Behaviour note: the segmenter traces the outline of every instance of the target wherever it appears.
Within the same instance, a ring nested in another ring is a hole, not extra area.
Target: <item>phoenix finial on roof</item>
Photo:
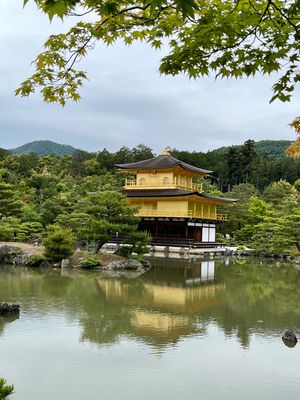
[[[163,149],[162,155],[170,155],[171,149],[169,146],[165,146],[164,151]]]

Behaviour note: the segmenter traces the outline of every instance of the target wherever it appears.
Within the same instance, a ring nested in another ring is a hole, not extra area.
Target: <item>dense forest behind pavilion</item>
[[[153,150],[143,144],[131,149],[124,147],[113,153],[105,149],[92,153],[77,149],[70,155],[47,154],[40,157],[34,153],[17,155],[0,148],[0,241],[32,241],[49,231],[72,232],[74,239],[88,243],[98,242],[99,246],[110,238],[113,233],[136,235],[138,221],[134,216],[135,210],[131,208],[122,194],[124,176],[116,171],[115,164],[129,163],[144,160],[154,156]],[[173,156],[197,167],[213,170],[213,175],[204,181],[204,191],[210,194],[240,199],[238,203],[224,207],[223,212],[228,214],[229,220],[220,226],[217,240],[233,245],[246,245],[259,251],[271,254],[284,254],[298,255],[300,251],[300,160],[287,158],[282,154],[272,158],[265,141],[263,154],[258,154],[254,141],[248,140],[243,145],[220,149],[206,153],[172,150]]]

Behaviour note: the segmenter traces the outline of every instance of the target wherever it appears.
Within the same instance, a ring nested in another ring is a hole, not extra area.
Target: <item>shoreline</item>
[[[150,246],[149,251],[145,256],[164,258],[185,259],[193,258],[206,259],[212,259],[222,257],[237,257],[246,258],[251,257],[261,259],[283,260],[300,266],[300,256],[293,256],[286,254],[269,254],[260,252],[256,252],[252,249],[240,249],[235,247],[196,248],[164,246]],[[8,258],[5,262],[9,264],[13,264],[26,265],[26,261],[35,257],[43,257],[45,248],[41,245],[37,246],[22,242],[6,242],[0,241],[0,263],[1,261],[1,250],[6,247],[11,248],[12,252],[7,253]],[[105,268],[112,262],[121,262],[127,259],[113,253],[119,247],[113,243],[107,243],[97,255],[87,251],[74,251],[73,255],[67,259],[69,268],[78,268],[81,260],[86,257],[93,255],[101,260],[101,265]],[[13,249],[19,249],[18,253],[13,253]],[[54,263],[54,266],[58,266],[58,263]]]
[[[25,265],[27,261],[35,257],[43,257],[45,249],[43,245],[37,246],[22,242],[6,242],[0,241],[0,263],[1,261],[1,256],[6,257],[5,262],[6,264]],[[118,255],[112,254],[100,253],[96,254],[86,251],[77,251],[76,249],[70,258],[64,259],[69,261],[68,267],[75,268],[79,267],[79,262],[86,257],[93,255],[101,260],[101,266],[105,267],[114,261],[122,262],[127,259]],[[53,266],[61,266],[59,262],[55,262]],[[48,264],[49,267],[52,262],[47,262],[44,264]]]
[[[196,248],[185,247],[165,246],[156,246],[149,246],[149,252],[147,256],[155,257],[182,258],[186,258],[186,259],[195,257],[204,258],[210,257],[211,258],[231,256],[234,257],[252,257],[262,259],[268,259],[281,260],[293,262],[296,264],[300,264],[300,254],[295,256],[287,254],[270,254],[263,252],[259,252],[249,248],[239,249],[239,246],[210,247]],[[104,245],[106,251],[111,253],[117,249],[118,245],[114,243],[108,243]]]

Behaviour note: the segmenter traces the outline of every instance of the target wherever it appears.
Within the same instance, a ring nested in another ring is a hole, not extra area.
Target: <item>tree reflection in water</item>
[[[300,313],[298,302],[300,291],[299,284],[300,272],[288,264],[283,264],[278,268],[275,263],[255,260],[221,260],[213,261],[156,259],[150,260],[153,266],[150,271],[134,279],[112,277],[104,272],[91,272],[71,270],[53,271],[13,268],[9,266],[0,266],[0,301],[13,301],[17,298],[26,314],[42,315],[62,313],[70,320],[78,321],[81,328],[81,340],[98,344],[111,344],[117,341],[121,336],[134,337],[158,348],[174,344],[183,338],[192,335],[205,335],[208,327],[214,325],[227,336],[236,336],[243,347],[249,346],[251,336],[280,336],[284,329],[293,328],[297,330]],[[4,319],[0,324],[0,333],[3,333]]]

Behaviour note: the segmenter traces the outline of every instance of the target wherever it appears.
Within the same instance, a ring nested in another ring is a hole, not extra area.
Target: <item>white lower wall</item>
[[[216,230],[215,225],[211,224],[204,224],[202,230],[202,242],[215,242],[216,232]],[[206,225],[208,226],[205,226]]]

